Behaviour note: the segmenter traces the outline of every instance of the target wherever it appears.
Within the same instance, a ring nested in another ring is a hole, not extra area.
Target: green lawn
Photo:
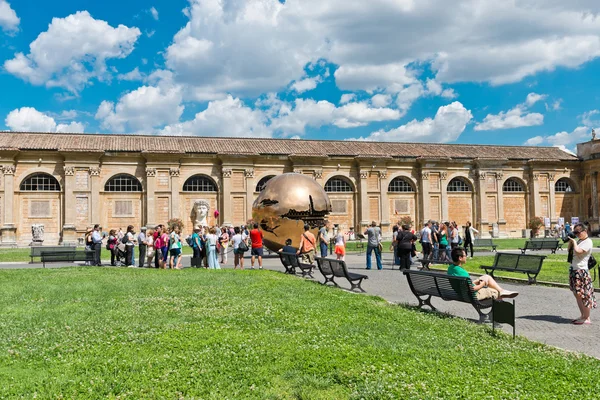
[[[0,333],[0,398],[71,398],[290,399],[511,398],[530,399],[553,398],[595,398],[600,391],[600,382],[593,378],[600,369],[600,360],[561,351],[521,338],[513,339],[504,334],[493,336],[487,326],[390,304],[378,297],[357,295],[279,273],[267,271],[195,270],[174,271],[100,268],[71,268],[47,270],[0,270]]]

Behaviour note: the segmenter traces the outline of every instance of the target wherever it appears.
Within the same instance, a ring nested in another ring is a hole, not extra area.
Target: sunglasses
[[[577,235],[583,232],[581,231],[573,231],[574,234]]]

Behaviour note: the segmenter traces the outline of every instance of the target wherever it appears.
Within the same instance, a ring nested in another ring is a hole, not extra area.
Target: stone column
[[[14,165],[3,165],[4,181],[4,222],[1,229],[2,241],[2,247],[16,247],[17,243],[16,236],[17,230],[14,218],[14,175],[16,168]]]
[[[598,177],[598,172],[593,172],[591,175],[591,188],[592,208],[593,214],[592,216],[594,220],[598,220],[598,187],[597,183]]]
[[[420,186],[420,198],[417,200],[421,203],[420,212],[420,217],[418,217],[423,224],[431,218],[430,211],[430,206],[429,189],[430,187],[428,179],[429,179],[429,172],[423,171],[420,174],[419,184]]]
[[[551,220],[551,223],[559,221],[558,220],[558,215],[556,215],[555,187],[554,185],[555,175],[551,173],[548,177],[549,193],[549,216]]]
[[[478,194],[478,204],[476,221],[473,221],[473,224],[481,231],[483,226],[487,226],[488,223],[487,218],[487,206],[486,183],[486,179],[487,177],[485,172],[479,171],[477,175],[478,179],[478,188],[477,186]]]
[[[156,187],[156,168],[146,168],[146,220],[145,222],[146,228],[150,228],[154,229],[157,224],[156,219],[156,201],[155,197]]]
[[[232,169],[228,168],[222,168],[221,196],[222,202],[221,217],[223,221],[224,225],[232,225],[233,223],[232,207],[231,188],[232,182],[231,184]]]
[[[501,184],[503,177],[503,173],[499,171],[496,175],[497,205],[497,211],[498,223],[506,223],[504,212],[504,200],[502,188],[502,184]],[[488,222],[494,222],[493,220]]]
[[[530,214],[529,219],[536,216],[541,217],[545,217],[542,215],[540,215],[541,211],[541,206],[539,188],[540,188],[539,181],[539,173],[532,173],[532,182],[530,191],[530,195],[532,196],[530,203],[533,207]]]
[[[245,169],[246,189],[246,214],[250,219],[252,216],[252,208],[254,200],[254,196],[253,195],[255,187],[254,176],[254,168]]]
[[[448,174],[443,170],[440,174],[440,178],[441,200],[441,211],[440,213],[441,217],[441,221],[449,221],[448,203],[447,184],[448,186],[447,180]]]
[[[100,223],[100,191],[103,191],[104,188],[100,187],[101,183],[100,180],[101,167],[89,167],[90,181],[91,203],[90,205],[91,213],[91,224]]]
[[[388,195],[387,170],[380,170],[379,173],[380,189],[381,219],[382,233],[384,229],[389,230],[389,226],[391,225],[390,216],[390,207]]]
[[[171,214],[170,218],[179,218],[183,220],[185,219],[182,215],[180,211],[180,190],[181,190],[179,182],[180,170],[179,168],[170,168],[171,188],[171,203],[172,201],[171,209]]]
[[[363,228],[369,225],[371,221],[368,220],[369,216],[368,187],[367,179],[368,177],[369,171],[364,170],[360,170],[359,173],[360,178],[359,183],[359,197],[360,199],[358,211],[359,210],[360,225],[357,232],[362,234]]]
[[[75,181],[75,168],[72,166],[64,166],[64,221],[62,239],[62,243],[65,245],[77,245],[76,220],[76,204],[74,192],[76,182]]]

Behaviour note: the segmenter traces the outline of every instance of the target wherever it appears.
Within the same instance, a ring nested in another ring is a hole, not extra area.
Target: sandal
[[[591,321],[589,320],[585,320],[577,319],[572,322],[572,324],[577,325],[591,324]]]

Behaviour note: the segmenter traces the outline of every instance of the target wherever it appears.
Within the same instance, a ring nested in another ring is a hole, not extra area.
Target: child
[[[337,234],[335,237],[335,249],[334,251],[337,257],[337,260],[341,260],[344,261],[345,259],[345,249],[346,241],[345,237],[343,233],[343,226],[339,224]]]

